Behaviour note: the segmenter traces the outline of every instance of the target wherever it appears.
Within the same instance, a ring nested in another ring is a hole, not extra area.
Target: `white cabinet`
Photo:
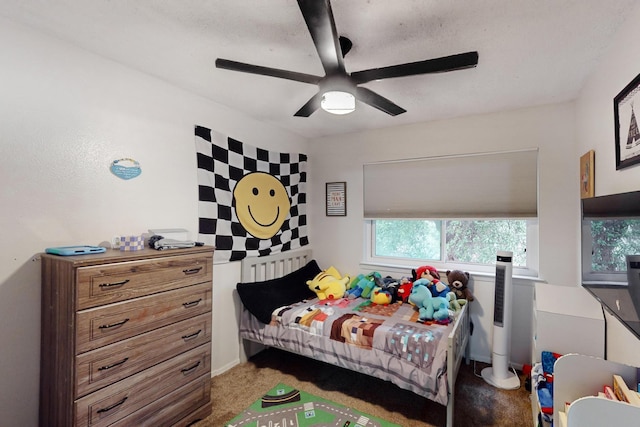
[[[540,362],[542,350],[562,354],[577,353],[604,358],[605,325],[602,308],[598,301],[580,286],[570,287],[540,283],[535,284],[532,329],[532,365]],[[537,427],[540,408],[536,389],[532,386],[531,399],[532,403],[533,425]]]
[[[532,362],[536,363],[540,361],[542,351],[550,351],[561,354],[576,353],[604,358],[605,341],[605,325],[601,305],[585,290],[580,286],[571,287],[554,285],[543,283],[536,283],[534,297],[533,324]]]
[[[554,425],[562,427],[591,427],[614,426],[620,427],[637,426],[640,419],[640,408],[623,402],[613,401],[603,398],[595,397],[603,388],[605,384],[609,385],[613,383],[613,374],[620,375],[630,388],[635,388],[637,379],[637,368],[593,357],[575,354],[571,354],[559,358],[554,365]],[[564,418],[561,413],[565,406],[565,402],[571,402]]]

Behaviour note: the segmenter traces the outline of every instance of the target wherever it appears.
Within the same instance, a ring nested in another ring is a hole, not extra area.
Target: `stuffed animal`
[[[436,279],[440,280],[440,276],[438,272],[434,267],[430,266],[421,266],[416,269],[412,269],[412,274],[414,283],[418,279],[423,278],[427,278],[430,280]]]
[[[375,287],[371,294],[370,299],[374,304],[381,305],[389,305],[392,301],[392,296],[391,292],[380,287]]]
[[[372,291],[376,285],[375,278],[380,276],[380,274],[376,272],[373,272],[368,275],[360,275],[356,277],[360,278],[355,284],[353,280],[351,283],[350,289],[346,291],[346,295],[348,299],[354,299],[360,297],[369,298]]]
[[[413,286],[413,280],[407,276],[401,278],[398,288],[397,293],[397,299],[402,300],[402,302],[407,302]]]
[[[446,298],[440,297],[433,297],[427,285],[430,282],[426,279],[419,279],[414,282],[412,290],[409,298],[409,302],[417,307],[419,311],[419,316],[420,320],[437,320],[442,321],[449,318],[449,302]]]
[[[350,282],[347,286],[347,291],[348,291],[355,288],[360,280],[364,279],[366,277],[362,274],[359,274],[359,275],[352,278]]]
[[[437,280],[430,281],[428,287],[434,297],[442,297],[446,298],[448,293],[451,291],[448,285],[436,279]]]
[[[464,299],[468,301],[474,301],[474,298],[471,292],[468,288],[468,284],[470,276],[468,272],[464,272],[460,270],[447,270],[446,274],[448,283],[452,290],[456,295],[458,299]]]
[[[421,266],[416,269],[412,270],[412,273],[414,282],[419,279],[424,278],[431,282],[429,286],[432,296],[437,297],[445,297],[450,290],[447,284],[440,281],[440,276],[438,272],[434,267],[430,266]]]
[[[455,315],[455,312],[460,311],[463,305],[467,303],[467,299],[458,299],[455,293],[453,292],[449,292],[446,297],[449,302],[449,305],[450,315],[453,316]]]
[[[306,282],[309,288],[316,293],[317,297],[321,300],[329,299],[332,300],[338,299],[343,297],[346,290],[346,286],[350,281],[349,276],[341,277],[340,273],[333,267],[330,268],[321,272],[315,276],[313,280],[309,280]]]
[[[398,299],[399,282],[397,279],[387,276],[381,279],[383,291],[391,296],[391,303],[395,303]],[[380,282],[378,279],[376,282]]]
[[[350,282],[346,285],[346,289],[344,297],[347,298],[349,293],[354,291],[355,288],[357,288],[358,284],[365,276],[363,274],[359,274],[355,277],[351,276]]]

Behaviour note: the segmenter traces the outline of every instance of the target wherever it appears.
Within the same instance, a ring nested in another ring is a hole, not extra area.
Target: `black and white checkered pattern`
[[[264,256],[302,247],[308,244],[306,206],[306,171],[307,157],[303,154],[288,154],[269,151],[251,146],[200,126],[196,126],[195,131],[199,196],[199,240],[216,247],[214,262],[228,262],[250,257]],[[245,175],[252,172],[265,172],[279,179],[287,191],[291,202],[290,212],[279,231],[271,239],[260,239],[249,234],[240,223],[233,207],[233,190],[238,181]]]

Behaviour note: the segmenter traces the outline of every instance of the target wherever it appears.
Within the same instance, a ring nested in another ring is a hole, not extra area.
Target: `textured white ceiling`
[[[1,0],[0,15],[36,28],[106,57],[248,114],[257,119],[289,130],[307,138],[573,100],[631,8],[640,7],[638,0],[337,0],[331,2],[338,32],[353,40],[353,48],[344,61],[348,72],[422,60],[470,51],[479,51],[478,68],[438,74],[414,76],[371,82],[364,85],[406,109],[406,113],[393,117],[358,102],[355,113],[335,117],[319,109],[307,119],[292,116],[318,90],[314,85],[214,68],[216,57],[323,76],[324,72],[296,1],[288,0]]]

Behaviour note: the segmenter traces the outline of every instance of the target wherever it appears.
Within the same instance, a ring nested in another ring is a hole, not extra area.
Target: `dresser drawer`
[[[77,273],[77,310],[83,309],[126,300],[203,282],[211,280],[212,256],[204,254],[195,254],[157,259],[145,260],[78,268]]]
[[[211,379],[210,375],[205,374],[193,382],[186,385],[113,424],[109,427],[149,426],[158,427],[180,425],[187,426],[197,421],[205,419],[211,412]]]
[[[75,413],[76,425],[80,427],[100,427],[107,426],[130,415],[170,393],[203,376],[210,375],[210,363],[211,349],[208,343],[169,360],[95,392],[80,399],[75,402]]]
[[[212,414],[212,410],[213,402],[211,401],[201,407],[179,421],[175,423],[173,427],[190,427],[194,426],[198,422],[204,420]]]
[[[77,388],[75,396],[80,397],[172,357],[210,341],[211,335],[211,313],[205,314],[158,329],[81,354],[76,359],[76,377]]]
[[[195,285],[131,300],[81,311],[77,313],[76,324],[77,333],[76,354],[85,352],[165,326],[169,324],[211,311],[211,283],[206,283]]]

